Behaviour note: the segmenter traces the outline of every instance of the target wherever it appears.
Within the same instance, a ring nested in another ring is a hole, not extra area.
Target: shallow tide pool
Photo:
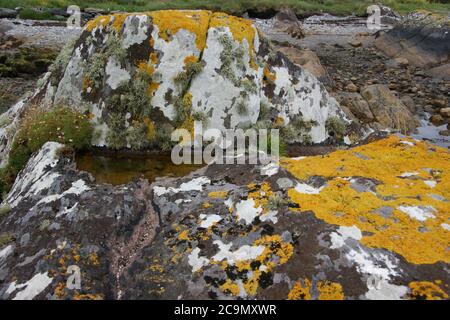
[[[77,169],[89,172],[93,175],[98,183],[109,183],[115,185],[125,184],[137,178],[141,177],[147,179],[151,182],[158,177],[177,177],[184,176],[201,167],[201,165],[177,165],[173,164],[169,154],[132,155],[126,154],[121,154],[101,155],[93,153],[83,153],[76,156]]]

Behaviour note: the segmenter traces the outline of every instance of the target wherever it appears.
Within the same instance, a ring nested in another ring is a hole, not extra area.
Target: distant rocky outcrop
[[[406,59],[408,63],[414,66],[425,67],[432,67],[443,64],[448,62],[450,57],[450,24],[448,18],[426,12],[416,12],[407,16],[393,27],[394,28],[378,37],[375,42],[376,47],[391,57]]]

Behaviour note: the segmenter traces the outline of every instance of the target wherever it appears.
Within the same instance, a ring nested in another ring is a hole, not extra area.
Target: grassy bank
[[[34,8],[38,7],[49,8],[65,8],[69,5],[76,4],[82,8],[93,7],[112,11],[117,10],[130,12],[135,11],[157,10],[164,9],[207,9],[227,12],[233,14],[239,15],[247,11],[257,14],[273,12],[283,7],[289,7],[295,10],[296,14],[303,15],[321,12],[326,12],[339,15],[345,15],[354,13],[360,15],[365,13],[367,6],[377,2],[381,2],[402,13],[420,9],[443,13],[450,13],[450,3],[445,4],[435,0],[430,3],[429,0],[382,0],[378,1],[370,0],[312,0],[308,1],[296,0],[115,0],[103,1],[95,0],[91,1],[85,0],[0,0],[0,7],[14,8],[19,6],[25,8]],[[40,13],[36,13],[36,18],[44,17],[47,15]],[[27,9],[27,18],[34,15]]]

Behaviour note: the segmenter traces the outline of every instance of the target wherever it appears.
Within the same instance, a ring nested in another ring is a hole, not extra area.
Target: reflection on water
[[[125,154],[101,155],[86,153],[76,155],[77,169],[86,171],[92,174],[98,183],[109,183],[115,185],[124,184],[140,177],[146,178],[150,181],[154,181],[156,177],[177,177],[186,175],[195,170],[200,168],[202,165],[173,165],[169,154],[165,155],[156,154],[146,155],[131,155]]]

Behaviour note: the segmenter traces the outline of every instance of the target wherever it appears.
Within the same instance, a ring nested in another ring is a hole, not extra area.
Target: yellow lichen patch
[[[229,279],[227,279],[225,283],[220,286],[221,291],[225,293],[230,294],[234,296],[238,296],[240,292],[239,287],[238,285]]]
[[[316,288],[318,293],[317,300],[342,300],[345,298],[342,287],[339,283],[328,281],[320,281],[316,284]],[[313,286],[312,282],[308,278],[303,280],[295,283],[288,295],[288,300],[312,300],[312,290]]]
[[[208,197],[213,198],[224,199],[228,195],[228,191],[211,191],[213,192],[209,192]]]
[[[276,267],[286,263],[293,253],[293,248],[292,244],[284,242],[280,235],[274,235],[272,236],[265,236],[257,240],[253,244],[253,246],[264,246],[263,252],[254,260],[245,260],[237,261],[234,265],[239,272],[245,272],[249,273],[251,270],[251,275],[246,279],[241,280],[243,289],[245,290],[245,295],[252,296],[256,295],[259,287],[259,282],[264,271],[265,272],[271,272]],[[226,287],[222,287],[220,288],[225,292],[236,296],[236,295],[240,294],[238,284],[236,281],[227,279]],[[252,263],[258,262],[260,266],[263,266],[264,270],[252,268]],[[229,266],[227,261],[220,261],[220,265],[222,269],[226,269]]]
[[[307,279],[306,279],[302,282],[304,283],[298,282],[296,282],[291,290],[288,294],[288,300],[311,300],[311,296],[310,292],[311,286],[311,281]]]
[[[85,294],[75,293],[73,297],[73,300],[103,300],[103,295],[99,294]]]
[[[252,21],[245,19],[229,15],[225,13],[219,13],[214,13],[211,19],[210,26],[211,28],[228,27],[234,39],[242,43],[245,39],[249,47],[249,56],[252,57],[254,50],[254,42],[256,34],[256,31],[253,25]]]
[[[202,204],[202,207],[206,209],[210,208],[212,205],[210,203],[206,202]]]
[[[419,282],[413,282],[409,283],[409,287],[411,290],[411,297],[416,298],[430,300],[437,300],[448,299],[449,297],[438,285],[432,282],[426,281]],[[437,280],[436,283],[440,283]]]
[[[329,223],[344,226],[357,226],[361,231],[366,232],[361,241],[365,245],[376,248],[384,248],[400,254],[411,263],[420,264],[431,264],[439,261],[450,262],[450,257],[446,249],[450,246],[450,232],[441,225],[447,223],[450,217],[450,202],[439,200],[436,196],[450,200],[450,155],[447,150],[421,142],[403,139],[395,136],[391,137],[349,150],[340,150],[325,156],[308,157],[300,160],[286,159],[282,161],[282,165],[299,179],[304,180],[312,176],[322,176],[329,179],[326,186],[317,194],[304,194],[291,189],[288,193],[291,199],[300,206],[300,211],[312,211],[319,218]],[[350,177],[365,177],[377,181],[374,192],[358,192],[351,187]],[[428,208],[429,216],[417,218],[398,208]],[[382,207],[389,207],[393,209],[390,217],[386,217],[375,212]],[[425,181],[433,181],[437,184],[433,188]],[[412,176],[404,173],[418,173]]]
[[[181,11],[177,10],[164,10],[160,11],[149,12],[154,24],[158,27],[159,33],[158,32],[159,37],[167,41],[181,29],[186,30],[196,35],[196,45],[199,51],[202,52],[206,44],[206,38],[211,12],[203,10],[193,11],[185,10]]]
[[[333,282],[327,281],[322,281],[324,282],[319,282],[317,286],[317,289],[319,293],[318,299],[321,300],[342,300],[344,299],[344,295],[343,290],[341,284]]]
[[[193,55],[189,55],[187,56],[186,56],[184,60],[184,64],[185,66],[189,64],[198,62],[198,57]]]
[[[87,22],[85,26],[85,29],[90,32],[91,32],[97,27],[101,27],[105,28],[108,24],[110,22],[111,16],[98,16],[93,19]]]
[[[112,20],[111,27],[118,33],[122,32],[122,29],[126,18],[132,14],[130,13],[122,13],[118,14],[114,14]]]
[[[99,266],[100,264],[100,263],[97,253],[94,252],[94,253],[89,254],[88,258],[89,264],[93,265],[94,266]]]
[[[154,122],[149,119],[148,117],[144,117],[144,122],[147,126],[147,138],[149,141],[153,141],[156,137],[156,128]]]
[[[267,210],[266,206],[268,205],[270,196],[273,196],[273,192],[270,187],[270,184],[266,182],[263,182],[260,187],[259,190],[256,184],[250,184],[247,186],[249,190],[248,197],[249,198],[253,199],[255,203],[254,207],[256,208],[261,207],[263,210],[263,212],[267,212]]]
[[[154,65],[149,63],[145,61],[140,61],[138,64],[138,69],[143,72],[149,75],[151,75],[153,74],[155,70]]]
[[[185,230],[180,233],[179,232],[178,239],[181,240],[189,241],[191,240],[189,236],[189,230]]]
[[[149,60],[149,62],[153,63],[153,65],[156,65],[158,62],[158,56],[156,52],[152,52],[150,55]]]
[[[265,81],[271,83],[275,82],[276,78],[276,73],[272,73],[267,66],[265,68],[264,66],[263,74]]]

